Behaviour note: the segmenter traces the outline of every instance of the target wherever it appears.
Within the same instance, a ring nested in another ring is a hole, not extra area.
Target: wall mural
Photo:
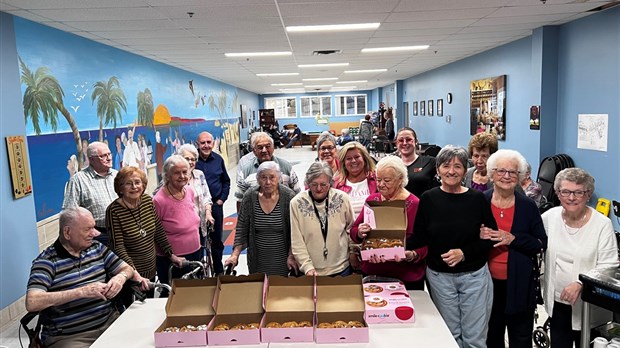
[[[15,27],[22,93],[37,219],[39,221],[58,213],[61,208],[66,183],[73,174],[89,164],[85,149],[91,141],[102,141],[108,144],[112,153],[114,169],[130,164],[145,170],[154,166],[160,174],[164,160],[183,144],[193,143],[200,132],[205,131],[212,133],[216,141],[215,148],[229,164],[237,161],[239,142],[239,101],[237,88],[73,35],[15,17]]]

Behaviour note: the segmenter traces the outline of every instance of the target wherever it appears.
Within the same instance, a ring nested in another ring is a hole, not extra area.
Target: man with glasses
[[[105,225],[105,213],[108,206],[118,197],[114,189],[114,180],[118,171],[112,168],[112,155],[108,145],[102,142],[92,142],[87,148],[87,155],[89,159],[89,166],[74,175],[70,180],[66,189],[62,209],[79,206],[87,209],[92,213],[96,224],[95,228],[101,233],[95,239],[107,246],[109,238]]]

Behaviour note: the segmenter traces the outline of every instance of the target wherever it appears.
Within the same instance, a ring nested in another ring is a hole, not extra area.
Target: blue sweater
[[[213,204],[218,200],[226,201],[228,197],[230,189],[230,179],[227,173],[227,170],[223,159],[219,154],[212,152],[204,161],[199,155],[199,157],[196,163],[196,169],[200,170],[204,173],[212,198]]]

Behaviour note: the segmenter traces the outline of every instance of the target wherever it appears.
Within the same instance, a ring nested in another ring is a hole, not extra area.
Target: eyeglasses
[[[508,170],[504,169],[494,169],[494,170],[500,177],[504,177],[507,173],[509,177],[514,178],[518,177],[519,171]]]
[[[134,187],[139,187],[143,185],[142,181],[129,181],[124,183],[124,186],[130,188],[136,186]]]
[[[571,194],[575,196],[573,197],[580,198],[581,198],[585,196],[585,194],[589,192],[589,190],[577,190],[573,191],[569,190],[560,190],[559,192],[558,190],[558,194],[563,197],[570,197]]]
[[[196,162],[197,160],[196,158],[188,157],[184,157],[186,161],[191,162]]]
[[[319,151],[331,151],[335,149],[335,146],[321,146],[319,149]]]
[[[315,189],[319,188],[320,187],[321,189],[325,189],[330,187],[330,184],[328,183],[310,183],[309,186],[310,188]]]
[[[108,153],[103,154],[99,155],[90,156],[90,158],[94,158],[96,157],[100,159],[101,160],[103,160],[107,158],[111,158],[112,156],[112,154],[108,152]]]

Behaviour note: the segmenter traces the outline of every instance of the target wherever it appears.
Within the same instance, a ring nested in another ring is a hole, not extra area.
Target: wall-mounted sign
[[[14,199],[23,197],[32,193],[32,186],[30,174],[29,162],[27,156],[27,149],[24,136],[6,136],[7,149],[9,160],[9,164],[11,175]]]

